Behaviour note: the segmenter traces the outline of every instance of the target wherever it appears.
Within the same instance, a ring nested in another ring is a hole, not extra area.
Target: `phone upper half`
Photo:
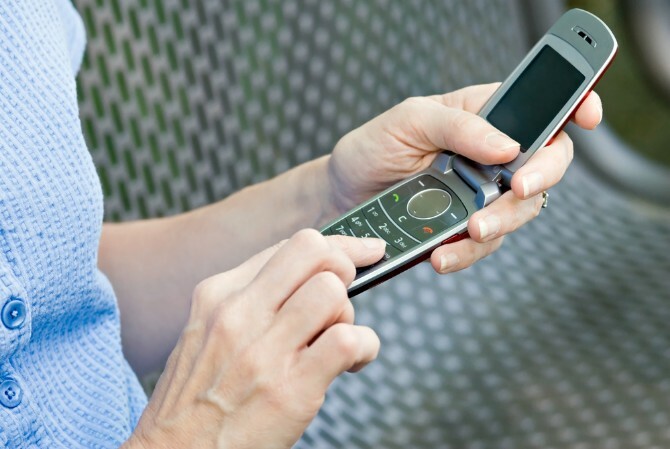
[[[613,59],[617,49],[616,39],[607,26],[598,17],[579,9],[573,9],[564,14],[532,49],[482,108],[479,114],[521,144],[521,152],[517,158],[504,166],[509,172],[514,172],[525,163],[536,150],[544,146],[560,131],[572,114],[596,83]]]

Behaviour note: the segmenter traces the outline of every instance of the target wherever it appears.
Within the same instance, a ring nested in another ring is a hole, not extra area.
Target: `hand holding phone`
[[[572,10],[565,14],[538,43],[482,109],[479,115],[522,144],[521,152],[515,160],[507,164],[485,166],[448,152],[439,155],[431,167],[392,187],[362,204],[323,229],[324,234],[337,233],[356,236],[371,235],[383,238],[388,242],[385,260],[360,272],[349,291],[352,296],[426,258],[435,247],[464,235],[469,217],[505,192],[515,171],[523,165],[537,149],[542,147],[557,134],[579,104],[586,96],[612,59],[616,50],[616,41],[605,25],[593,15],[580,10]]]

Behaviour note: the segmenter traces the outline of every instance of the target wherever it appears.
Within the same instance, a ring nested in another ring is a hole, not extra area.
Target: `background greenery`
[[[613,65],[596,89],[603,99],[605,118],[621,137],[639,152],[652,159],[670,166],[670,105],[663,97],[653,90],[652,85],[647,80],[645,74],[639,67],[640,61],[636,58],[635,50],[625,24],[625,17],[616,0],[571,0],[567,3],[572,7],[578,7],[591,11],[603,19],[611,28],[617,37],[619,44],[619,52]]]

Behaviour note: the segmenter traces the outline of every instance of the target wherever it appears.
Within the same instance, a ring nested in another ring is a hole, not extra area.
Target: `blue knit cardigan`
[[[75,75],[82,58],[85,41],[81,20],[68,0],[1,0],[0,8],[0,447],[87,448],[117,448],[132,431],[146,403],[146,397],[121,352],[119,313],[111,284],[97,268],[96,260],[103,215],[101,186],[81,132],[76,95]]]

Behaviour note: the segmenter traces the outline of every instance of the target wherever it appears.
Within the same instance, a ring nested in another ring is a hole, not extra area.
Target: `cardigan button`
[[[23,301],[15,297],[11,297],[9,301],[6,303],[2,309],[1,316],[2,321],[5,327],[9,329],[15,329],[19,328],[24,324],[26,317],[26,307]]]
[[[16,381],[12,379],[5,379],[0,385],[0,404],[5,407],[11,409],[17,407],[21,402],[23,393],[22,390]]]

